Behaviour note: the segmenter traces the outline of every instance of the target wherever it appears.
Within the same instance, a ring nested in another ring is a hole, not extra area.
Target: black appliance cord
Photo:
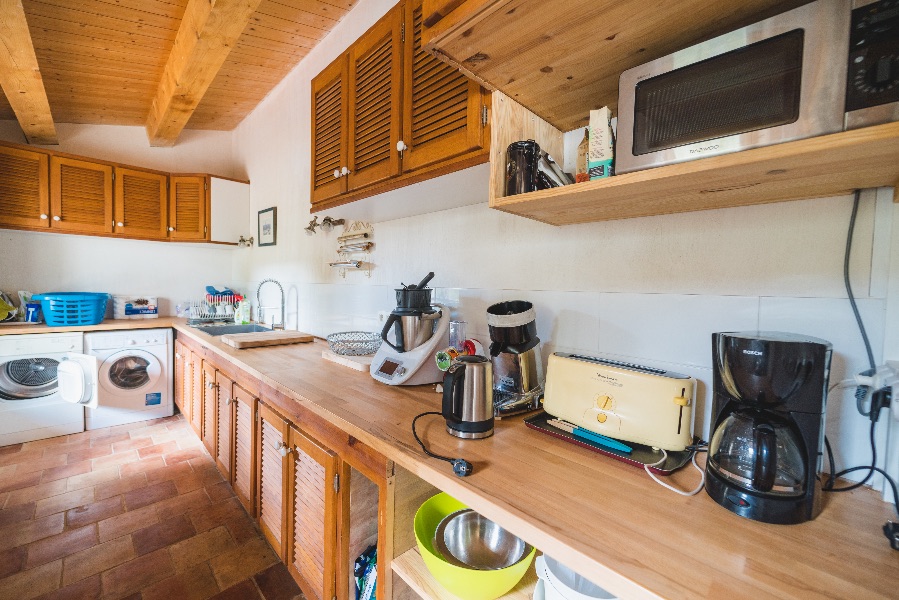
[[[887,472],[880,468],[875,466],[861,466],[845,469],[835,474],[835,462],[833,452],[829,441],[825,435],[825,446],[827,451],[830,468],[830,476],[821,488],[827,492],[842,492],[854,490],[864,482],[858,483],[842,488],[837,488],[833,487],[837,478],[852,472],[868,468],[869,472],[868,478],[875,472],[880,473],[890,484],[893,494],[895,511],[899,516],[899,488],[897,484]],[[874,423],[872,421],[872,442],[873,440],[873,427]]]
[[[417,415],[412,422],[412,432],[415,439],[418,443],[424,453],[430,457],[438,459],[449,463],[453,466],[453,470],[456,475],[463,477],[471,474],[472,470],[472,465],[463,459],[459,458],[452,458],[434,453],[428,450],[418,435],[416,429],[416,423],[422,416],[433,415],[443,416],[441,412],[433,411],[429,411]]]

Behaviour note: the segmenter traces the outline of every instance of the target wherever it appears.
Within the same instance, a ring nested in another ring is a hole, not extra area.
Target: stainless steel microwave
[[[619,113],[616,150],[616,172],[623,173],[841,131],[844,123],[851,11],[851,0],[819,0],[623,72],[619,84]]]

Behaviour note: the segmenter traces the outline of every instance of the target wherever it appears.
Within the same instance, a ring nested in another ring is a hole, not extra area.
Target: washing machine
[[[84,334],[84,350],[87,355],[95,357],[99,363],[99,394],[97,407],[86,411],[85,419],[86,429],[90,430],[173,415],[172,329],[146,329],[142,330],[98,332]]]
[[[85,431],[85,408],[97,405],[98,365],[96,359],[82,354],[83,333],[47,333],[0,336],[0,446],[31,441]]]

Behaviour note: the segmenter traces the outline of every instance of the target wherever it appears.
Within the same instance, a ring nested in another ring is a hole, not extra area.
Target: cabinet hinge
[[[405,32],[406,28],[405,23],[404,21],[401,25],[401,41],[404,42],[405,42]]]
[[[112,172],[112,180],[114,183],[116,176],[115,170],[114,169]]]
[[[204,227],[204,234],[208,233],[208,228],[206,227]]]
[[[339,474],[335,474],[334,477],[333,484],[334,490],[335,492],[339,492],[340,486],[340,479]]]
[[[488,108],[486,105],[482,105],[482,116],[481,114],[482,120],[482,126],[486,126],[488,122]]]
[[[204,183],[204,191],[208,191],[208,184],[205,180]]]

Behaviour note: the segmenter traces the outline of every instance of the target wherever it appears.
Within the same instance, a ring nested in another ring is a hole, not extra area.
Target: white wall
[[[846,296],[842,278],[843,255],[852,198],[840,197],[556,228],[491,210],[483,204],[374,224],[373,275],[349,272],[344,281],[326,263],[336,257],[336,232],[308,237],[301,231],[310,218],[310,80],[392,6],[393,0],[362,0],[234,132],[235,158],[251,181],[252,213],[271,206],[278,206],[278,245],[235,254],[235,279],[251,290],[264,277],[278,277],[288,287],[288,324],[319,335],[350,329],[379,329],[375,313],[393,308],[393,286],[414,282],[433,269],[438,298],[452,307],[453,314],[470,322],[470,334],[486,340],[485,308],[500,299],[522,298],[535,302],[544,357],[556,349],[603,353],[689,373],[700,381],[695,431],[707,437],[710,406],[712,332],[763,328],[811,334],[834,342],[833,383],[867,368],[864,350]],[[890,248],[899,238],[889,192],[876,201],[874,190],[864,192],[851,258],[852,282],[879,363],[886,343],[894,354],[899,344],[896,331],[885,337],[888,304],[891,322],[896,322],[899,264],[890,263]],[[833,393],[828,410],[828,433],[836,447],[838,467],[861,464],[871,460],[867,444],[867,420],[856,412],[850,390]],[[341,218],[340,207],[327,213]]]
[[[157,295],[160,299],[160,313],[166,315],[174,314],[174,304],[192,298],[199,298],[208,284],[220,287],[231,284],[234,248],[229,246],[144,241],[6,230],[0,231],[0,289],[14,295],[19,289],[35,292],[58,291],[95,291],[129,295]],[[165,171],[184,172],[205,172],[230,177],[237,173],[231,153],[232,132],[184,131],[176,147],[151,149],[143,127],[67,124],[61,123],[56,125],[61,144],[47,148],[79,155]],[[0,140],[18,143],[26,143],[16,121],[0,121]]]

